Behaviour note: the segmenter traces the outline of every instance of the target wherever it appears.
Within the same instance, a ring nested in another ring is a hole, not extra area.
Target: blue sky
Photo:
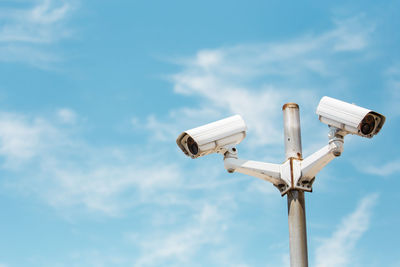
[[[343,154],[320,172],[314,184],[314,193],[306,193],[309,258],[310,266],[400,266],[398,247],[400,215],[398,191],[400,167],[398,136],[400,117],[400,38],[399,1],[349,1],[291,3],[279,1],[150,1],[0,0],[0,206],[2,213],[0,224],[0,267],[27,266],[289,266],[289,251],[286,201],[272,185],[254,178],[225,172],[220,154],[192,160],[184,156],[174,142],[181,131],[235,114],[242,114],[248,126],[247,138],[238,146],[240,157],[280,164],[284,160],[282,106],[286,101],[300,104],[304,155],[309,155],[327,143],[328,127],[318,121],[315,110],[321,97],[327,95],[373,109],[386,115],[387,120],[381,132],[372,140],[346,135]]]

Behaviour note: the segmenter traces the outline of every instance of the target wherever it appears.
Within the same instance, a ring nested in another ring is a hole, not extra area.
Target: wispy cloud
[[[394,160],[378,166],[371,165],[365,166],[359,170],[361,171],[368,174],[382,176],[386,176],[391,175],[395,173],[399,173],[400,171],[400,159],[395,159],[397,160]]]
[[[84,167],[78,164],[66,168],[62,166],[62,162],[44,162],[42,168],[42,176],[49,178],[45,181],[51,185],[47,186],[41,183],[36,183],[37,193],[42,196],[53,206],[58,208],[78,207],[83,204],[89,211],[99,211],[108,215],[117,215],[125,210],[142,204],[155,203],[173,204],[175,197],[169,197],[165,189],[169,189],[173,190],[175,186],[179,186],[180,180],[179,169],[175,166],[162,163],[155,169],[149,165],[142,166],[138,164],[129,163],[125,164],[107,164],[106,162]]]
[[[354,212],[345,217],[337,228],[337,229],[330,238],[321,241],[321,245],[316,249],[316,267],[355,266],[353,265],[357,260],[356,246],[357,242],[368,229],[370,224],[372,210],[378,198],[378,194],[370,194],[363,198],[358,205]]]
[[[0,61],[14,61],[27,63],[38,66],[44,66],[49,63],[59,60],[59,56],[53,53],[49,52],[50,45],[63,39],[71,36],[71,31],[66,25],[66,21],[73,9],[73,1],[61,0],[35,0],[27,1],[22,5],[17,5],[13,7],[4,7],[0,13]]]
[[[0,14],[0,18],[3,22],[0,31],[0,43],[48,43],[56,41],[68,35],[68,31],[61,27],[68,14],[71,10],[71,4],[66,1],[48,0],[43,0],[39,1],[28,1],[32,4],[25,8],[15,8],[3,9]]]
[[[72,110],[67,108],[62,108],[57,111],[57,115],[61,122],[67,124],[72,124],[76,123],[77,117],[76,113]]]
[[[42,150],[47,145],[58,135],[57,131],[49,124],[44,120],[40,118],[36,118],[29,121],[25,116],[13,113],[4,113],[0,113],[0,137],[1,141],[0,146],[0,153],[4,158],[5,160],[3,165],[10,167],[21,162],[23,160],[28,160],[37,155],[38,151]]]
[[[175,198],[167,195],[165,188],[179,188],[181,176],[180,171],[176,164],[166,161],[160,162],[151,156],[133,152],[117,146],[111,147],[97,147],[91,145],[80,137],[75,135],[78,126],[64,123],[71,121],[71,113],[76,120],[76,114],[71,110],[62,108],[55,120],[37,116],[28,116],[12,113],[0,113],[0,154],[3,160],[2,169],[10,175],[20,177],[4,182],[10,186],[15,187],[23,192],[34,193],[56,208],[64,208],[82,206],[89,210],[101,212],[105,214],[114,215],[128,208],[142,203],[173,202]],[[151,163],[156,161],[158,165],[155,169]],[[143,161],[138,160],[139,156]]]
[[[232,260],[232,253],[234,253],[231,247],[225,243],[225,237],[230,221],[227,211],[229,207],[228,203],[224,203],[223,207],[217,203],[204,203],[199,212],[194,214],[192,218],[186,218],[186,225],[168,233],[154,234],[139,238],[135,233],[130,240],[138,245],[141,251],[141,256],[135,262],[134,266],[157,266],[161,265],[172,266],[180,266],[186,265],[197,266],[195,258],[200,260],[198,266],[204,265],[206,261],[212,265],[237,266],[248,266],[239,260],[237,261]]]
[[[394,64],[385,71],[384,75],[386,79],[387,82],[386,87],[386,91],[387,95],[386,100],[387,114],[391,117],[396,117],[400,116],[400,64]]]
[[[359,15],[354,17],[343,20],[336,19],[335,23],[337,27],[336,29],[328,33],[322,38],[333,39],[333,47],[334,51],[360,51],[366,48],[371,40],[370,34],[375,30],[374,24],[366,24],[361,22],[366,19],[363,15]]]
[[[184,105],[180,108],[171,110],[166,117],[160,118],[149,116],[147,122],[140,123],[154,134],[154,137],[160,140],[170,140],[175,137],[179,131],[218,119],[228,115],[238,113],[243,115],[249,127],[249,145],[278,145],[282,144],[281,127],[281,106],[286,102],[297,102],[306,113],[302,118],[308,125],[304,130],[310,138],[314,138],[316,132],[314,128],[316,119],[313,114],[321,94],[346,90],[345,71],[346,66],[352,59],[344,60],[342,54],[346,53],[359,58],[366,58],[371,33],[374,28],[372,24],[365,23],[363,15],[348,19],[335,21],[333,29],[319,34],[306,34],[295,39],[274,43],[246,44],[198,51],[194,56],[173,61],[181,66],[183,70],[169,77],[174,87],[174,92],[185,97],[192,103],[192,99],[196,99],[195,105]]]
[[[201,163],[196,169],[196,177],[188,176],[184,177],[183,170],[185,166],[172,159],[170,155],[178,152],[175,146],[172,152],[168,146],[162,147],[157,143],[123,146],[116,145],[102,146],[94,145],[82,136],[82,119],[71,109],[64,108],[57,111],[55,116],[37,116],[14,113],[0,113],[0,150],[1,162],[0,169],[4,175],[1,181],[3,188],[12,189],[25,195],[32,195],[41,199],[64,215],[76,214],[83,210],[111,216],[117,216],[124,215],[126,211],[144,205],[150,205],[157,207],[171,208],[179,206],[190,209],[203,200],[191,196],[193,192],[207,192],[207,198],[212,198],[217,202],[224,197],[220,190],[217,195],[213,193],[216,188],[229,188],[244,179],[233,179],[226,181],[218,181],[215,177],[225,170],[208,165],[206,169]]]
[[[188,224],[188,226],[176,232],[168,233],[162,238],[140,239],[140,246],[143,252],[142,257],[137,260],[136,266],[154,266],[158,263],[170,261],[183,263],[194,257],[194,253],[198,251],[199,247],[217,242],[220,237],[220,232],[223,232],[223,229],[215,229],[220,224],[216,224],[220,219],[219,212],[215,206],[205,205],[200,213],[194,219],[195,224]]]
[[[107,251],[88,248],[74,251],[63,255],[59,255],[57,259],[52,260],[45,256],[45,254],[39,255],[31,258],[31,265],[33,261],[37,266],[47,267],[51,267],[55,266],[60,267],[67,267],[71,266],[78,267],[85,267],[89,266],[96,267],[119,266],[132,266],[132,260],[128,257],[115,250]]]

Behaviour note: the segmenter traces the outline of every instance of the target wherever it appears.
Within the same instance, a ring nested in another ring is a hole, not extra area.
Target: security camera
[[[240,143],[246,137],[246,124],[240,115],[236,115],[214,122],[192,129],[186,131],[179,135],[176,141],[178,145],[184,153],[192,158],[196,158],[213,153],[225,153],[228,146],[232,146]]]
[[[320,101],[316,111],[320,121],[338,129],[340,135],[355,134],[364,137],[371,138],[379,132],[385,121],[385,116],[382,115],[374,111],[352,104],[329,97],[324,96]]]

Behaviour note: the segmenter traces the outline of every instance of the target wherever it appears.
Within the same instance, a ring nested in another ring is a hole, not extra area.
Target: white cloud
[[[110,165],[105,162],[101,164],[86,168],[78,165],[73,168],[66,168],[62,166],[62,162],[58,162],[56,166],[42,165],[42,174],[47,178],[46,183],[52,183],[51,187],[47,187],[42,184],[36,184],[38,187],[38,193],[43,196],[53,206],[57,208],[65,208],[83,205],[89,210],[98,211],[110,215],[117,215],[121,212],[131,207],[153,202],[161,202],[164,197],[164,203],[171,203],[174,199],[168,200],[168,196],[162,189],[172,189],[180,184],[180,180],[179,169],[175,166],[162,163],[155,170],[152,165],[142,166],[138,164],[129,163],[125,165],[119,166],[115,163]],[[96,155],[88,155],[92,158]]]
[[[184,175],[182,166],[170,157],[171,153],[168,146],[162,147],[156,142],[134,146],[102,146],[94,145],[80,136],[81,121],[75,111],[68,109],[62,109],[68,111],[67,114],[74,114],[75,124],[67,124],[57,116],[30,116],[13,113],[0,113],[0,155],[3,162],[1,169],[4,176],[2,180],[2,189],[15,190],[24,195],[32,195],[41,199],[67,217],[83,211],[112,216],[124,215],[126,211],[142,205],[149,205],[168,208],[179,206],[191,209],[201,199],[193,198],[191,192],[207,192],[207,198],[213,198],[213,190],[217,188],[229,188],[242,181],[244,178],[221,180],[214,179],[224,171],[220,164],[216,164],[218,168],[208,164],[206,169],[201,163],[192,170],[197,173],[196,177]],[[219,191],[215,200],[217,202],[226,197]]]
[[[70,256],[71,260],[66,263],[47,264],[42,266],[71,266],[84,266],[82,267],[91,266],[95,267],[118,266],[126,266],[130,262],[125,257],[117,255],[106,255],[103,251],[93,250],[88,251],[79,251],[75,252]]]
[[[150,205],[169,208],[178,206],[191,209],[201,199],[193,198],[192,192],[207,192],[207,198],[213,197],[213,190],[217,188],[228,188],[233,186],[244,179],[215,180],[217,176],[224,171],[219,163],[217,168],[207,163],[207,169],[201,163],[192,170],[197,173],[196,177],[189,176],[183,177],[183,167],[171,158],[171,152],[169,146],[161,146],[156,142],[134,146],[103,146],[93,145],[81,136],[81,120],[74,110],[65,108],[56,112],[56,116],[31,116],[14,113],[0,113],[0,155],[3,162],[1,169],[4,176],[2,180],[2,188],[8,190],[15,190],[25,195],[32,195],[38,197],[68,217],[77,213],[82,210],[112,216],[124,215],[126,211],[141,205]],[[66,118],[68,122],[72,113],[76,124],[65,123]],[[219,191],[216,202],[225,197]]]
[[[204,260],[207,259],[211,260],[219,253],[229,252],[230,246],[225,244],[222,250],[217,246],[224,238],[226,227],[223,222],[227,219],[226,211],[228,207],[224,205],[224,208],[218,206],[218,204],[204,204],[198,213],[191,218],[186,218],[186,226],[181,227],[177,230],[159,235],[154,234],[138,240],[137,235],[133,235],[132,242],[137,242],[141,250],[141,257],[135,262],[134,266],[157,266],[161,265],[172,266],[183,265],[187,264],[194,266],[195,258],[198,257]],[[218,264],[233,266],[241,266],[237,263],[233,265],[231,260],[229,264],[223,264],[219,260]],[[214,246],[214,249],[210,249],[210,246]],[[221,261],[223,259],[216,257]]]
[[[377,200],[378,196],[377,194],[371,194],[363,198],[358,205],[355,211],[343,219],[337,229],[329,239],[322,240],[321,244],[316,251],[316,266],[321,267],[352,266],[357,259],[356,247],[356,243],[368,229],[370,224],[372,208]]]
[[[5,165],[9,167],[19,163],[23,160],[27,160],[37,155],[39,151],[49,144],[58,135],[56,130],[44,120],[39,117],[31,120],[24,116],[19,114],[8,113],[0,113],[0,153],[5,159]]]
[[[337,28],[325,36],[328,38],[338,38],[334,46],[334,51],[358,51],[362,50],[367,47],[369,41],[370,35],[375,29],[374,25],[370,24],[360,23],[365,19],[362,15],[344,20],[336,20],[335,23],[337,26]]]
[[[203,50],[198,51],[194,56],[174,61],[182,67],[181,71],[171,76],[175,93],[188,97],[191,104],[194,98],[196,104],[184,105],[180,108],[171,110],[166,116],[161,119],[154,116],[149,116],[146,122],[141,124],[148,128],[158,140],[172,140],[180,131],[237,113],[244,117],[249,129],[248,141],[252,147],[262,145],[282,145],[282,139],[282,105],[287,102],[296,102],[300,104],[302,115],[302,122],[308,125],[302,130],[309,139],[319,140],[314,136],[319,136],[320,140],[325,140],[326,133],[322,134],[315,130],[318,122],[315,118],[314,111],[321,94],[346,90],[345,72],[347,61],[340,56],[342,52],[351,53],[362,58],[366,58],[366,49],[373,26],[365,22],[361,15],[347,20],[335,21],[335,26],[332,30],[317,34],[307,34],[293,40],[274,43],[249,44]]]
[[[61,122],[63,123],[70,124],[74,124],[76,121],[77,117],[76,113],[72,110],[67,108],[62,108],[57,111],[57,115]]]
[[[392,117],[396,117],[400,116],[400,64],[394,64],[385,71],[384,75],[386,79],[386,92],[385,101],[386,113]]]
[[[229,226],[232,222],[230,216],[231,214],[229,201],[222,203],[203,203],[199,205],[187,216],[179,216],[178,222],[165,222],[172,214],[164,214],[159,217],[163,227],[156,223],[146,219],[151,231],[144,231],[141,229],[133,229],[134,232],[125,233],[123,243],[128,242],[130,250],[127,255],[115,249],[115,244],[110,250],[78,250],[68,254],[66,259],[60,259],[55,263],[50,263],[45,259],[38,259],[42,266],[146,266],[204,266],[204,263],[209,262],[213,266],[230,266],[245,267],[250,265],[244,264],[236,254],[238,253],[235,246],[226,242]]]
[[[0,29],[0,43],[48,43],[53,42],[68,35],[68,31],[67,31],[59,25],[64,21],[71,9],[71,4],[66,1],[48,0],[44,0],[40,1],[31,1],[33,6],[26,8],[18,8],[4,9],[0,14],[0,19],[3,23]]]
[[[264,181],[254,180],[249,185],[246,191],[250,194],[248,195],[252,195],[255,193],[260,193],[264,195],[264,196],[269,195],[276,195],[278,191],[278,189],[276,188],[271,184]]]
[[[359,170],[361,171],[368,174],[382,176],[386,176],[394,174],[400,172],[400,159],[396,159],[396,160],[391,161],[381,165],[377,166],[370,165],[364,166]]]
[[[18,5],[14,7],[4,7],[0,13],[0,61],[15,61],[27,63],[41,67],[46,67],[46,64],[57,61],[61,58],[49,50],[50,45],[60,40],[70,37],[72,33],[66,26],[66,21],[74,7],[73,0],[37,0],[26,1],[25,5]]]
[[[121,266],[133,266],[128,263],[132,262],[127,256],[121,255],[120,251],[111,250],[109,251],[87,248],[88,249],[83,248],[83,249],[78,250],[58,256],[56,259],[50,259],[44,254],[35,256],[30,259],[31,266],[34,261],[35,266],[50,267],[68,267],[72,266],[77,267],[85,267],[89,266],[94,267]]]
[[[290,257],[289,253],[285,253],[287,254],[283,254],[282,257],[282,265],[280,266],[290,266]]]
[[[74,134],[77,126],[69,125],[65,126],[63,120],[60,125],[55,121],[39,117],[8,113],[0,113],[0,154],[3,159],[3,171],[20,178],[7,180],[8,186],[14,187],[22,192],[36,194],[54,207],[61,209],[72,207],[82,206],[89,210],[111,215],[115,215],[128,208],[143,203],[173,203],[179,197],[170,195],[173,190],[182,186],[180,170],[175,163],[157,160],[159,155],[151,156],[121,148],[117,146],[108,148],[92,146]],[[68,108],[68,119],[70,114],[77,114]],[[153,168],[156,162],[158,168]]]

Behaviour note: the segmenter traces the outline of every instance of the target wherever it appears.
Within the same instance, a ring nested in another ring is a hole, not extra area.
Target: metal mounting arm
[[[287,188],[286,182],[281,179],[281,165],[277,164],[267,163],[256,161],[237,159],[237,153],[236,148],[232,147],[233,148],[228,148],[224,156],[224,166],[227,171],[231,173],[235,172],[239,172],[248,175],[253,176],[272,183],[275,186],[281,191]]]
[[[248,160],[243,160],[235,158],[224,158],[224,165],[228,172],[232,173],[233,172],[239,172],[248,175],[252,176],[268,181],[277,186],[277,185],[282,183],[280,176],[280,165]]]
[[[225,147],[222,154],[224,155],[224,167],[229,173],[237,172],[256,177],[269,182],[276,186],[283,196],[290,190],[294,189],[304,191],[312,191],[312,185],[315,179],[316,174],[320,171],[331,161],[342,154],[343,148],[343,137],[338,129],[331,126],[329,134],[329,144],[306,158],[304,160],[295,158],[291,158],[282,164],[275,164],[256,161],[238,159],[236,147]]]
[[[307,184],[311,187],[317,173],[323,169],[327,164],[335,158],[341,155],[343,151],[343,142],[344,144],[343,136],[339,134],[339,130],[334,127],[330,127],[329,137],[330,139],[329,144],[311,155],[305,158],[301,163],[301,172],[302,174],[300,180],[300,184]]]

